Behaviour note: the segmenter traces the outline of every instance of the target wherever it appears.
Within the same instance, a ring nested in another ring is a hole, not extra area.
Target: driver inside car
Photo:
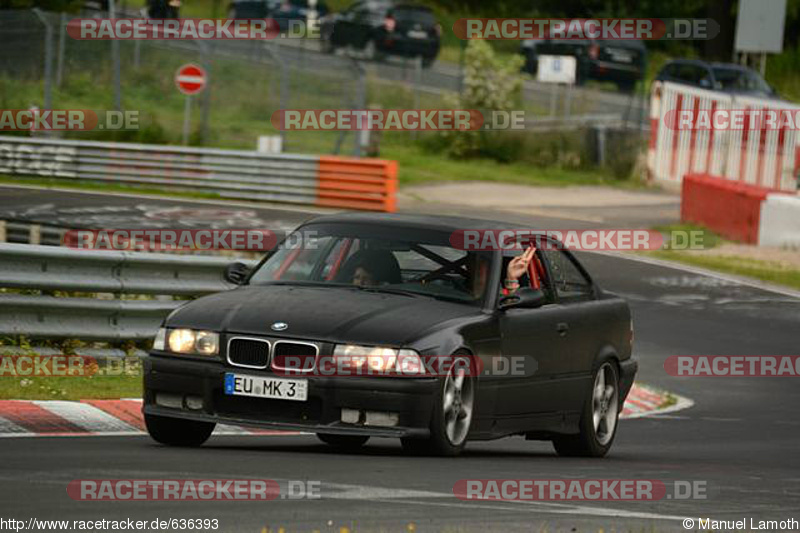
[[[501,291],[503,296],[507,296],[513,294],[520,286],[520,278],[527,273],[529,265],[534,257],[535,251],[534,247],[530,246],[520,255],[512,259],[508,264],[506,268],[506,275],[502,282],[502,287]],[[490,264],[487,257],[474,253],[469,254],[467,263],[471,290],[473,297],[480,298],[483,294],[487,284]]]

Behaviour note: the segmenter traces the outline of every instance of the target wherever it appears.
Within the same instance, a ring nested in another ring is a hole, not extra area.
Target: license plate
[[[427,37],[427,32],[419,30],[410,30],[407,34],[409,38],[419,39],[423,39]]]
[[[307,401],[307,380],[255,376],[231,373],[226,373],[224,377],[224,391],[226,395],[234,395],[276,399],[296,401]]]
[[[627,52],[623,51],[616,50],[610,49],[612,50],[608,50],[610,56],[613,61],[623,63],[631,63],[633,60],[633,55]]]

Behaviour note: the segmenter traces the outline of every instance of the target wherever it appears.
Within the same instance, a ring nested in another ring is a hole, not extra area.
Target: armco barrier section
[[[681,200],[681,220],[702,225],[729,239],[754,244],[758,242],[761,206],[768,193],[767,189],[739,183],[720,178],[706,175],[688,174],[683,178]]]
[[[267,154],[251,151],[121,143],[32,138],[3,136],[0,140],[0,174],[25,175],[119,183],[160,189],[212,193],[226,198],[269,201],[342,208],[394,211],[395,205],[397,164],[393,161],[287,154]]]
[[[0,289],[25,289],[27,293],[7,292],[0,294],[0,335],[22,335],[34,338],[73,338],[91,340],[135,340],[151,338],[164,317],[183,302],[170,299],[121,299],[118,295],[140,295],[197,296],[233,288],[222,278],[224,269],[233,260],[220,257],[195,256],[137,252],[75,250],[61,247],[15,244],[0,244]],[[27,294],[28,289],[46,292],[59,291],[83,293],[88,296],[54,296],[46,294]]]
[[[684,175],[700,173],[723,177],[728,180],[775,190],[792,191],[796,189],[796,159],[799,139],[795,128],[772,129],[680,130],[668,126],[665,119],[668,113],[726,110],[798,109],[797,107],[781,101],[727,95],[721,92],[699,89],[671,83],[654,82],[651,94],[651,132],[648,156],[648,170],[652,179],[663,182],[679,183]]]

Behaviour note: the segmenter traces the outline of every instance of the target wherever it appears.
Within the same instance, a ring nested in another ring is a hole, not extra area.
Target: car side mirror
[[[504,310],[515,308],[519,308],[532,309],[540,307],[546,302],[546,295],[541,289],[525,288],[519,288],[514,294],[501,298],[497,308]]]
[[[235,262],[226,266],[223,274],[223,278],[230,283],[237,285],[241,285],[245,280],[250,272],[250,268],[245,264],[241,262]]]

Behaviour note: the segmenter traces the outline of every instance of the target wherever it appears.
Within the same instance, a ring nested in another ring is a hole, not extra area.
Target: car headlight
[[[184,328],[172,329],[161,328],[158,332],[154,340],[153,349],[158,350],[167,350],[171,352],[183,354],[214,355],[218,354],[219,350],[219,337],[218,333],[209,331],[198,331]]]
[[[379,375],[384,374],[418,375],[424,373],[423,365],[418,353],[414,350],[408,349],[399,349],[377,346],[347,345],[336,345],[333,354],[335,360],[340,363],[347,363],[351,368],[371,374]]]

